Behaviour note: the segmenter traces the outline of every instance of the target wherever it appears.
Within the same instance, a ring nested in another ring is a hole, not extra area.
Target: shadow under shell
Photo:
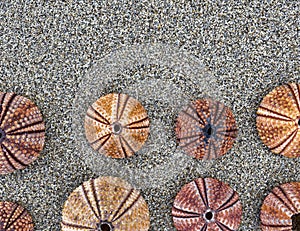
[[[235,139],[236,139],[238,131],[232,111],[220,102],[209,99],[202,99],[191,102],[185,109],[181,111],[177,119],[175,131],[180,146],[185,152],[185,153],[195,158],[207,160],[217,158],[227,153],[227,152],[233,145]]]
[[[261,229],[264,231],[291,230],[300,230],[300,182],[291,182],[279,186],[274,188],[271,192],[265,199],[261,208],[260,216],[261,224]]]
[[[107,231],[133,231],[131,230],[148,231],[150,224],[150,220],[148,207],[140,192],[135,189],[128,183],[120,178],[112,177],[101,177],[96,179],[92,179],[84,183],[73,191],[66,202],[65,202],[62,214],[62,231],[79,231],[84,230]]]
[[[32,218],[28,212],[21,206],[12,202],[2,202],[4,201],[0,202],[0,230],[7,231],[25,231],[23,230],[29,231],[33,231],[34,227]]]
[[[179,193],[177,195],[173,204],[172,213],[174,224],[177,230],[182,231],[196,231],[237,230],[240,225],[242,214],[242,206],[237,193],[225,183],[212,178],[199,178],[183,186]]]
[[[147,139],[149,132],[149,119],[146,111],[139,101],[125,94],[115,94],[111,93],[100,98],[89,107],[85,119],[85,131],[87,139],[91,146],[99,153],[115,158],[125,158],[131,156],[141,148]]]
[[[5,174],[10,173],[18,169],[23,169],[37,158],[44,146],[45,136],[45,127],[42,115],[36,105],[30,100],[14,93],[6,93],[0,92],[0,157],[0,174]]]
[[[260,136],[264,144],[268,146],[273,153],[280,154],[289,157],[300,157],[300,84],[290,83],[289,84],[277,87],[267,95],[265,96],[260,105],[257,112],[257,116],[256,125]]]

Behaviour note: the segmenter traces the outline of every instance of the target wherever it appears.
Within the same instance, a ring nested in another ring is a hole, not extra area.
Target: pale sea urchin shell
[[[199,178],[183,186],[183,187],[177,195],[173,204],[172,213],[174,224],[178,231],[214,231],[233,230],[237,230],[240,224],[242,215],[242,206],[237,193],[225,183],[212,178]]]
[[[187,154],[198,159],[213,159],[223,155],[232,147],[238,131],[233,114],[229,108],[217,101],[213,101],[209,99],[203,99],[194,101],[181,111],[178,117],[175,130],[177,138],[179,142],[179,146],[182,147],[186,154]]]
[[[40,111],[32,101],[22,96],[11,93],[6,93],[0,92],[0,169],[0,174],[6,174],[18,169],[23,169],[37,158],[44,146],[45,134],[45,125]]]
[[[34,229],[32,218],[30,215],[24,208],[17,204],[10,202],[2,202],[4,201],[0,202],[0,230],[3,231],[33,231]]]
[[[273,152],[277,154],[281,154],[287,157],[300,157],[300,84],[290,83],[289,84],[277,87],[266,96],[265,96],[258,109],[257,114],[257,128],[260,136],[264,144],[266,144],[271,150]]]
[[[300,182],[290,182],[292,183],[287,183],[274,188],[271,192],[265,199],[261,208],[260,218],[261,220],[261,229],[264,231],[285,231],[300,230]]]
[[[89,107],[85,119],[85,130],[87,139],[93,148],[97,151],[107,156],[118,158],[130,157],[142,147],[148,137],[149,131],[149,119],[146,111],[139,101],[125,94],[109,94],[100,98]]]
[[[63,210],[62,227],[62,231],[81,231],[85,230],[104,231],[145,231],[149,229],[150,221],[148,206],[140,193],[125,181],[119,178],[111,177],[100,177],[100,178],[89,180],[73,191],[65,203]]]

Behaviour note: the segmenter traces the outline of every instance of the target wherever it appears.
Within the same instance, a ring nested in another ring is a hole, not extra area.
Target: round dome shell
[[[185,109],[181,111],[177,119],[175,131],[180,146],[185,152],[185,153],[195,158],[207,160],[216,158],[225,154],[233,145],[235,139],[236,139],[238,130],[236,124],[233,114],[229,108],[219,102],[208,99],[203,99],[194,101],[188,105]]]
[[[146,111],[139,101],[125,94],[109,94],[100,98],[88,108],[85,119],[85,131],[87,139],[91,146],[99,153],[115,158],[125,158],[131,156],[141,148],[147,139],[149,132],[149,119]]]
[[[28,212],[21,206],[17,204],[10,202],[2,202],[4,201],[0,202],[0,230],[5,231],[33,231],[34,229],[32,218]]]
[[[287,157],[300,157],[300,84],[290,83],[289,84],[277,87],[267,95],[265,96],[260,105],[257,112],[257,119],[256,123],[259,135],[265,145],[267,145],[273,153],[281,154]]]
[[[133,231],[131,230],[148,231],[150,224],[150,220],[148,207],[141,194],[128,183],[120,178],[110,177],[101,177],[96,179],[92,179],[84,183],[72,192],[68,199],[64,204],[62,222],[62,231],[79,231],[86,230],[109,231]]]
[[[261,229],[264,231],[271,231],[284,230],[289,231],[296,230],[300,230],[300,182],[290,182],[292,183],[287,183],[274,188],[271,192],[265,199],[261,208],[260,216],[261,224]]]
[[[44,146],[45,134],[45,127],[42,115],[36,105],[30,100],[14,93],[6,93],[0,92],[0,169],[0,174],[5,174],[13,172],[15,170],[24,168],[36,159],[39,155]]]
[[[242,215],[242,206],[237,193],[225,183],[212,178],[199,178],[183,186],[183,187],[177,195],[173,204],[172,213],[174,224],[177,230],[182,231],[198,231],[237,230],[240,224]]]

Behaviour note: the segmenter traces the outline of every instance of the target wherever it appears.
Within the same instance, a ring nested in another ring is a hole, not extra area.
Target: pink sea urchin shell
[[[100,178],[89,180],[73,191],[64,205],[62,221],[62,231],[81,231],[85,230],[98,231],[148,231],[150,224],[150,220],[148,207],[141,194],[128,183],[120,178],[112,177],[100,177]]]
[[[261,220],[261,229],[264,231],[285,231],[300,230],[300,182],[290,182],[292,183],[287,183],[274,188],[271,192],[265,199],[261,208],[260,218]]]
[[[178,231],[214,231],[233,230],[237,230],[241,222],[242,210],[242,206],[240,202],[238,194],[226,184],[213,178],[199,178],[183,186],[183,187],[177,195],[173,204],[172,213],[174,224]]]
[[[0,169],[0,174],[6,174],[12,172],[17,169],[23,169],[37,158],[44,146],[45,134],[45,125],[41,113],[35,104],[30,100],[14,93],[6,93],[0,92]]]
[[[208,99],[203,99],[194,101],[181,111],[177,119],[175,131],[180,147],[182,147],[186,154],[198,159],[213,159],[223,155],[232,147],[238,131],[233,114],[230,109],[219,102]]]
[[[146,111],[139,101],[125,94],[109,94],[100,98],[89,107],[85,119],[85,130],[87,139],[93,148],[100,153],[115,158],[123,158],[131,156],[141,148],[147,139],[149,132],[149,119]]]
[[[33,231],[34,229],[32,218],[28,212],[21,206],[17,204],[10,202],[2,202],[4,201],[0,202],[0,230],[3,231]]]
[[[277,154],[281,154],[287,157],[300,157],[300,84],[290,83],[289,84],[277,87],[266,96],[265,96],[260,105],[257,112],[257,119],[256,123],[259,134],[264,144],[265,144],[269,147],[271,151]]]

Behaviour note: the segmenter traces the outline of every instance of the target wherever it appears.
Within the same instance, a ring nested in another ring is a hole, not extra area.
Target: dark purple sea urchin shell
[[[0,230],[3,231],[33,231],[34,227],[32,219],[29,213],[22,207],[21,206],[11,202],[0,202]]]
[[[177,138],[179,142],[179,146],[182,147],[186,154],[198,159],[213,159],[223,155],[232,147],[238,131],[233,114],[230,109],[219,102],[208,99],[203,99],[194,101],[181,111],[178,117],[175,130]]]
[[[22,96],[11,93],[6,93],[0,92],[0,169],[0,174],[6,174],[12,172],[17,169],[23,169],[37,158],[44,146],[45,134],[45,125],[40,111],[32,101]]]
[[[212,231],[237,230],[240,224],[242,215],[242,206],[240,202],[238,194],[226,184],[215,179],[211,178],[199,178],[183,186],[183,187],[177,195],[173,204],[172,213],[174,224],[177,230],[182,231]]]

